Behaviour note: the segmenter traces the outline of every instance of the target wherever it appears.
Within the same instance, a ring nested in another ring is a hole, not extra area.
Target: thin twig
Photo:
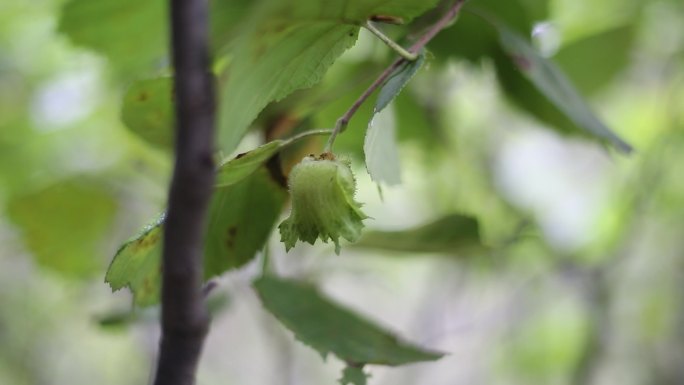
[[[314,130],[305,131],[295,135],[287,139],[283,142],[282,146],[288,146],[302,139],[312,136],[329,135],[333,133],[333,129],[312,129]]]
[[[213,158],[214,118],[214,79],[211,73],[208,52],[208,12],[206,0],[171,0],[171,33],[174,73],[176,124],[175,150],[176,158],[169,194],[167,217],[165,223],[162,256],[161,334],[160,351],[154,383],[158,385],[194,385],[197,366],[209,325],[209,319],[202,288],[202,260],[207,207],[212,193],[215,174]]]
[[[406,60],[411,61],[415,61],[419,56],[415,53],[409,52],[393,40],[386,35],[379,29],[369,20],[364,26],[367,30],[371,32],[389,47]]]
[[[338,134],[345,130],[350,120],[357,111],[370,96],[391,76],[394,71],[407,61],[403,56],[395,60],[368,88],[336,122],[333,132],[330,136],[324,148],[324,152],[330,152]],[[462,8],[466,0],[456,0],[454,3],[437,22],[430,27],[427,32],[418,39],[411,47],[408,51],[412,54],[416,54],[421,50],[443,29],[449,25]]]

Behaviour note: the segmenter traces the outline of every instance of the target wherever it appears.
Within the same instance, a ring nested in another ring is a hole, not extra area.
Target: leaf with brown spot
[[[141,234],[125,243],[117,252],[105,276],[105,280],[114,291],[127,287],[133,292],[135,304],[139,306],[148,306],[158,302],[160,290],[160,268],[161,248],[162,226],[164,217],[160,216],[151,224],[145,228]]]
[[[254,258],[258,251],[262,249],[275,226],[287,197],[286,189],[273,179],[264,166],[260,168],[236,182],[224,187],[217,187],[210,202],[208,225],[205,243],[204,270],[206,279],[219,275],[228,270],[241,267]],[[114,291],[126,287],[133,291],[135,305],[148,306],[159,302],[160,277],[161,243],[163,224],[163,217],[159,217],[138,236],[127,242],[120,248],[110,266],[105,279]]]
[[[262,166],[250,176],[235,184],[217,190],[210,204],[209,213],[209,222],[205,246],[205,277],[209,278],[220,274],[227,270],[240,267],[252,260],[258,251],[262,249],[276,224],[287,198],[287,190],[271,177],[270,173]]]
[[[128,130],[146,142],[158,148],[171,150],[173,145],[173,89],[172,78],[168,77],[146,79],[133,83],[127,91],[124,97],[121,114],[122,119]]]

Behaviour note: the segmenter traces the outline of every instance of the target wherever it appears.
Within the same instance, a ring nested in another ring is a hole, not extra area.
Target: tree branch
[[[214,128],[214,90],[208,54],[208,0],[171,0],[171,37],[173,58],[176,114],[176,159],[169,194],[168,209],[164,229],[162,265],[162,302],[160,351],[155,379],[155,385],[194,385],[196,371],[204,340],[209,327],[209,319],[202,292],[202,260],[206,213],[214,182],[213,144]]]
[[[392,75],[394,71],[408,60],[404,57],[399,57],[386,69],[352,105],[337,121],[333,131],[324,149],[324,152],[331,152],[335,140],[338,134],[345,130],[350,120],[357,111],[373,93],[376,90]],[[439,20],[428,29],[426,33],[419,38],[411,47],[408,51],[411,54],[416,54],[422,49],[443,29],[453,20],[460,11],[466,0],[455,0],[454,4],[446,11]]]

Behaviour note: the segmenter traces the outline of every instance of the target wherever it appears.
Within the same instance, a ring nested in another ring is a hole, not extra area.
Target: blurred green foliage
[[[344,363],[330,359],[325,365],[262,311],[249,283],[261,270],[317,284],[321,293],[387,326],[420,346],[451,353],[438,361],[387,371],[370,366],[368,383],[530,384],[679,384],[684,382],[684,297],[681,280],[684,269],[684,183],[679,166],[684,160],[684,10],[680,1],[471,0],[456,22],[429,45],[425,64],[392,104],[402,165],[401,186],[383,189],[383,201],[364,170],[362,148],[374,101],[365,104],[335,145],[335,151],[352,155],[369,230],[358,246],[335,258],[329,246],[297,246],[289,255],[271,234],[286,196],[277,179],[287,175],[289,165],[264,168],[271,146],[239,159],[247,177],[219,188],[212,207],[217,227],[207,242],[207,278],[220,274],[218,291],[231,291],[231,300],[215,317],[198,383],[271,384],[287,378],[298,384],[333,383]],[[0,384],[115,384],[144,382],[156,348],[155,309],[139,310],[125,291],[113,295],[102,281],[108,264],[124,242],[163,210],[170,166],[171,118],[165,6],[163,1],[7,0],[0,5],[0,206]],[[259,3],[212,0],[212,27],[216,77],[221,87],[224,132],[237,111],[241,115],[221,158],[230,159],[273,138],[288,138],[303,128],[329,128],[393,57],[387,48],[356,26],[303,21],[287,34],[257,17],[262,10],[275,19],[315,20],[308,2],[283,14]],[[583,136],[563,109],[549,102],[501,47],[498,34],[476,14],[494,16],[533,48],[564,72],[604,124],[637,149],[628,158]],[[108,278],[115,288],[136,284],[135,261],[144,265],[138,284],[158,272],[158,245],[150,253],[121,260]],[[432,3],[400,9],[388,2],[384,8],[351,7],[344,14],[359,22],[370,12],[397,13],[409,20]],[[386,27],[389,33],[409,41],[439,13],[430,13],[405,26]],[[273,62],[235,55],[236,48],[254,44],[254,39],[273,48],[255,57],[277,56]],[[322,142],[309,137],[280,154],[295,159],[323,147]],[[115,330],[99,326],[105,314],[124,314],[131,323]],[[230,243],[244,252],[232,254],[226,250],[234,224],[246,238]],[[300,335],[313,330],[294,315],[289,327]],[[138,305],[157,301],[152,289],[144,302],[136,299]],[[312,69],[305,64],[316,58],[326,64]],[[328,25],[336,39],[321,39]],[[331,19],[338,20],[342,11],[334,8]]]

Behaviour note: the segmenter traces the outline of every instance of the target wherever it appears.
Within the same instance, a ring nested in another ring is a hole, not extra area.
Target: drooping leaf
[[[375,114],[369,123],[364,142],[364,150],[366,167],[373,181],[390,185],[396,185],[401,183],[400,159],[397,146],[396,129],[396,122],[394,108],[386,108],[382,112]]]
[[[402,252],[427,252],[452,253],[466,250],[483,249],[480,236],[478,221],[474,218],[456,214],[452,214],[410,229],[395,231],[367,231],[355,246],[360,247]]]
[[[394,71],[379,91],[376,101],[373,114],[369,123],[364,143],[365,164],[372,179],[378,183],[382,182],[388,185],[396,185],[401,183],[400,159],[397,146],[395,113],[393,109],[384,110],[395,98],[412,78],[422,65],[426,56],[422,52],[415,61],[407,61]]]
[[[494,61],[497,78],[500,86],[509,100],[518,107],[534,116],[541,121],[562,132],[567,134],[580,133],[586,133],[577,129],[574,123],[539,90],[519,71],[515,64],[505,52],[499,47],[494,55]]]
[[[618,149],[627,153],[632,150],[631,146],[615,134],[596,116],[587,103],[562,72],[550,61],[540,55],[531,45],[528,41],[501,22],[493,19],[489,19],[497,28],[501,45],[517,68],[551,103],[579,128],[600,139],[608,141]],[[505,61],[499,60],[496,65],[506,65]]]
[[[173,109],[173,89],[172,78],[164,77],[138,81],[130,86],[124,97],[121,116],[124,123],[129,130],[151,145],[164,149],[172,149],[173,145],[174,114]]]
[[[98,271],[104,262],[103,247],[102,243],[106,235],[107,229],[112,225],[117,205],[116,199],[108,189],[99,182],[83,177],[73,177],[48,186],[40,190],[11,198],[7,206],[7,212],[10,219],[17,227],[26,246],[32,254],[38,264],[68,276],[77,277],[85,277]]]
[[[219,275],[228,270],[238,268],[249,262],[264,245],[278,218],[286,199],[286,189],[275,181],[263,167],[240,181],[225,187],[218,188],[211,197],[204,255],[204,273],[206,279]],[[114,291],[127,286],[133,293],[135,303],[140,306],[149,306],[159,302],[161,247],[163,224],[162,216],[139,235],[122,246],[114,257],[105,279]]]
[[[503,2],[494,0],[476,0],[468,2],[459,17],[458,22],[437,36],[428,47],[433,50],[437,59],[451,56],[476,61],[486,58],[493,59],[499,82],[508,97],[517,105],[552,126],[568,133],[580,132],[612,142],[619,148],[626,151],[631,147],[615,135],[598,119],[564,75],[550,61],[541,57],[522,36],[528,36],[539,16],[546,14],[547,8],[542,0],[515,0]],[[591,59],[582,63],[589,73],[595,60]]]
[[[342,360],[355,365],[374,364],[393,366],[422,361],[438,360],[443,354],[422,349],[401,341],[395,336],[381,327],[359,316],[322,296],[314,287],[300,282],[272,277],[263,277],[254,282],[254,286],[260,297],[265,308],[279,320],[283,325],[294,333],[296,338],[315,349],[325,357],[328,353],[332,353]]]
[[[380,112],[391,103],[394,99],[404,88],[422,66],[425,60],[425,56],[422,52],[415,61],[404,61],[390,76],[379,91],[375,104],[374,111],[376,114]]]
[[[563,70],[583,94],[591,94],[599,90],[609,82],[626,67],[630,60],[630,54],[635,35],[635,27],[631,24],[627,24],[575,41],[564,47],[553,57],[554,62]]]
[[[372,15],[383,14],[409,19],[435,5],[435,0],[419,2],[404,0],[365,0],[335,0],[323,3],[288,0],[269,2],[254,13],[248,23],[251,27],[243,32],[243,37],[236,47],[234,56],[227,74],[227,80],[221,88],[221,105],[218,122],[220,147],[225,152],[231,152],[237,145],[251,123],[257,115],[269,102],[281,99],[297,89],[306,88],[318,83],[331,64],[347,49],[355,43],[360,25]]]
[[[250,175],[256,171],[274,155],[281,150],[285,142],[282,140],[274,140],[248,152],[239,155],[235,158],[219,166],[215,183],[216,187],[226,187],[237,183]]]
[[[363,371],[363,367],[349,365],[344,368],[342,373],[342,377],[339,381],[341,385],[366,385],[367,383],[368,374]]]

